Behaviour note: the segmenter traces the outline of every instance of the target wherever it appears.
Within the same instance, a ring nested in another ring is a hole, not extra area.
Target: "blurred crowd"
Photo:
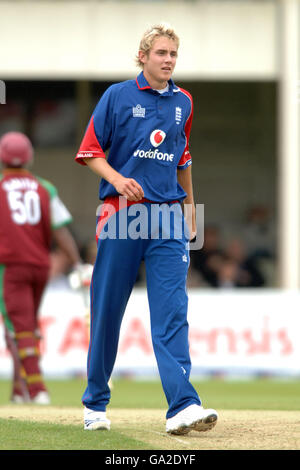
[[[267,207],[259,205],[250,208],[247,212],[245,220],[237,227],[227,232],[217,225],[208,225],[204,227],[204,244],[202,249],[191,251],[191,261],[189,277],[189,286],[202,286],[216,288],[235,288],[242,287],[247,288],[270,287],[274,282],[274,272],[276,253],[276,239],[274,226],[270,216],[270,212]]]
[[[204,243],[202,249],[190,251],[190,266],[188,278],[188,287],[219,288],[249,288],[269,287],[275,284],[274,276],[276,259],[276,240],[274,224],[268,208],[261,205],[257,205],[250,208],[247,212],[244,220],[236,227],[229,230],[214,224],[209,224],[204,227]],[[66,286],[68,282],[67,277],[70,268],[69,261],[65,254],[54,248],[52,254],[52,264],[50,280],[53,286],[62,287]],[[94,264],[97,252],[96,240],[92,239],[80,247],[81,257],[84,263]],[[138,287],[146,286],[145,267],[142,263],[136,283]]]

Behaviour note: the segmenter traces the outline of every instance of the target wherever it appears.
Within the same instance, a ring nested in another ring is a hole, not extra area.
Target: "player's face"
[[[166,37],[162,36],[155,40],[150,50],[147,54],[141,51],[140,52],[140,58],[144,65],[143,69],[145,78],[146,78],[152,88],[157,89],[162,89],[166,86],[168,81],[171,77],[176,64],[177,56],[177,47],[176,42]]]

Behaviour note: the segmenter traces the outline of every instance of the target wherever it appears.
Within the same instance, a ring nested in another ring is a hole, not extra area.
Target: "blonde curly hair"
[[[147,54],[150,50],[155,40],[159,37],[164,36],[172,40],[176,43],[177,49],[179,46],[179,38],[176,34],[173,28],[167,23],[161,23],[152,26],[147,30],[145,32],[140,42],[139,51],[142,51]],[[137,54],[135,60],[137,66],[143,68],[143,64]]]

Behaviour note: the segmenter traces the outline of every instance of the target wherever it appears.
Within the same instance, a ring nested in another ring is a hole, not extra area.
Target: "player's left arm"
[[[190,240],[194,239],[196,235],[197,230],[196,221],[196,213],[194,199],[193,191],[192,174],[191,165],[184,169],[177,170],[177,174],[178,182],[183,189],[187,195],[183,202],[184,206],[189,205],[186,211],[185,209],[186,221],[189,229],[190,235]]]
[[[181,92],[188,98],[189,105],[187,118],[184,126],[185,140],[185,146],[177,167],[177,179],[179,184],[186,193],[186,197],[183,202],[184,208],[186,222],[188,226],[190,234],[190,240],[193,240],[196,236],[197,229],[196,220],[196,212],[194,200],[192,178],[192,173],[191,166],[192,160],[189,148],[189,141],[191,130],[194,110],[193,99],[189,92],[181,88]]]

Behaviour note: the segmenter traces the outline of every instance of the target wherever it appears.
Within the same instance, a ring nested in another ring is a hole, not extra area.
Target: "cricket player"
[[[141,261],[145,261],[153,347],[164,392],[168,403],[166,432],[176,434],[185,434],[192,430],[203,431],[211,429],[216,423],[218,415],[215,410],[203,408],[199,396],[189,380],[191,365],[189,353],[188,334],[186,280],[189,262],[188,242],[196,235],[196,225],[191,173],[191,156],[189,150],[189,141],[193,112],[192,96],[174,83],[171,77],[176,64],[179,40],[173,29],[166,24],[152,26],[142,37],[136,63],[143,69],[136,79],[115,84],[108,88],[99,101],[92,115],[75,160],[87,166],[101,178],[99,198],[104,201],[97,223],[96,235],[98,242],[98,251],[91,284],[91,327],[87,366],[88,384],[82,399],[84,406],[84,430],[110,429],[110,422],[106,415],[106,408],[110,399],[110,390],[108,384],[116,358],[120,328],[124,312],[136,279]],[[181,206],[182,202],[192,207],[192,216],[187,229]],[[164,213],[169,213],[168,227],[164,226]],[[152,215],[158,212],[162,215],[156,218]]]
[[[34,175],[26,167],[33,161],[33,148],[27,136],[19,132],[9,132],[0,138],[0,159],[3,169],[0,175],[0,213],[1,217],[0,232],[0,310],[4,319],[6,343],[14,362],[14,373],[11,400],[16,403],[30,402],[41,405],[50,404],[50,397],[44,382],[39,363],[39,355],[38,308],[48,280],[50,264],[50,252],[52,240],[68,255],[71,264],[77,266],[80,262],[80,256],[74,239],[66,226],[72,221],[71,215],[60,199],[56,189],[51,183]]]

